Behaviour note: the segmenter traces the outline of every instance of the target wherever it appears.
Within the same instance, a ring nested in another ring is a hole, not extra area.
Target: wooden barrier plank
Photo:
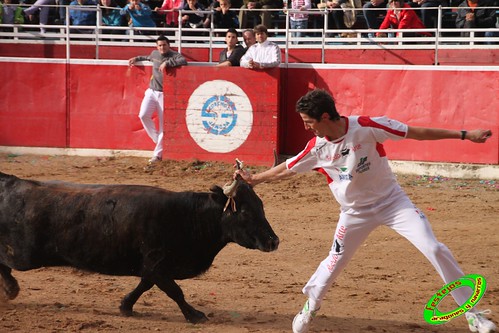
[[[236,157],[254,165],[270,165],[273,160],[273,151],[278,145],[278,137],[280,72],[278,68],[265,71],[254,71],[238,68],[225,68],[193,67],[187,66],[178,71],[182,75],[165,76],[164,90],[169,93],[165,100],[165,158],[185,160],[196,159],[233,162]]]

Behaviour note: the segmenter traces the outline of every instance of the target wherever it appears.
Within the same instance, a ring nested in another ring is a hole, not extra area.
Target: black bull
[[[109,275],[136,276],[142,278],[137,287],[122,299],[119,311],[125,315],[132,315],[132,307],[143,293],[156,285],[178,304],[187,321],[195,323],[207,320],[206,316],[186,302],[182,290],[174,280],[188,279],[199,275],[208,270],[217,254],[231,241],[244,247],[269,252],[277,249],[279,240],[265,217],[262,201],[248,184],[238,177],[232,197],[233,203],[224,211],[228,198],[220,187],[214,186],[207,192],[173,192],[154,187],[133,185],[87,185],[57,182],[43,182],[27,180],[0,173],[0,290],[8,299],[14,299],[19,291],[18,283],[11,273],[12,269],[22,271],[51,266],[68,266]]]

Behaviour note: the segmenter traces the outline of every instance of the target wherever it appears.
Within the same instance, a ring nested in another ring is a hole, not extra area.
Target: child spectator
[[[151,8],[147,5],[143,4],[140,0],[129,0],[129,4],[120,10],[120,14],[123,16],[128,15],[128,26],[137,28],[146,27],[157,27],[152,17],[152,12]],[[156,33],[151,31],[144,31],[138,30],[134,33],[148,35]]]
[[[101,25],[106,26],[113,27],[124,26],[124,22],[123,17],[120,13],[121,7],[118,6],[115,0],[100,0],[101,6],[102,20]],[[113,34],[122,34],[125,32],[122,30],[113,30],[105,29],[102,33]]]
[[[168,27],[177,27],[179,22],[178,15],[179,17],[178,11],[184,7],[184,0],[164,0],[164,1],[161,7],[156,7],[154,10],[159,14],[165,14],[165,25]]]
[[[83,9],[82,7],[87,6],[95,6],[98,4],[93,0],[75,0],[70,3],[69,16],[70,14],[70,24],[77,26],[96,26],[96,11]],[[88,29],[72,29],[71,32],[75,32],[79,33],[90,34],[94,33],[94,30]]]
[[[289,16],[290,16],[290,29],[298,29],[302,31],[299,31],[290,33],[294,37],[302,37],[306,34],[303,31],[308,28],[308,14],[304,13],[291,12]],[[296,10],[303,11],[308,11],[311,7],[311,0],[291,0],[291,9]],[[284,8],[286,9],[288,0],[284,0]],[[294,42],[294,44],[298,44],[298,42]]]
[[[386,16],[379,29],[426,29],[422,21],[417,15],[414,10],[410,9],[411,7],[403,2],[403,0],[389,0],[389,9]],[[431,36],[430,32],[422,32],[412,33],[404,32],[403,35],[406,36]],[[379,32],[375,35],[378,37],[386,37],[386,33]]]

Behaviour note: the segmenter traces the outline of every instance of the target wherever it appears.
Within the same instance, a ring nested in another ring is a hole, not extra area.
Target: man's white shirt
[[[331,142],[327,138],[313,137],[302,152],[286,161],[287,168],[298,173],[313,170],[320,172],[326,176],[330,189],[341,206],[343,211],[351,209],[356,210],[376,204],[400,189],[393,173],[390,168],[382,142],[388,139],[399,140],[406,138],[408,128],[406,124],[384,117],[351,116],[346,118],[347,130],[344,136]]]
[[[241,59],[240,64],[241,67],[249,68],[249,61],[252,60],[260,64],[264,68],[270,68],[279,66],[281,62],[281,52],[278,45],[273,42],[266,40],[265,42],[252,45],[246,52]]]

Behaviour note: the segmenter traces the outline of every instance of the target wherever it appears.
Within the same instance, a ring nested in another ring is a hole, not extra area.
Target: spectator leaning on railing
[[[406,4],[401,0],[389,0],[389,4],[390,10],[388,10],[387,14],[379,29],[425,29],[424,25],[415,12],[408,4]],[[427,32],[417,32],[413,33],[409,32],[403,32],[403,36],[431,36],[431,34]],[[386,33],[380,32],[375,35],[378,37],[386,37]]]
[[[240,66],[240,60],[242,56],[243,56],[245,52],[245,48],[239,44],[237,29],[231,28],[227,30],[225,40],[227,47],[220,52],[219,64],[215,66],[219,67]]]
[[[75,0],[70,3],[70,7],[69,12],[71,25],[76,26],[96,26],[96,10],[84,10],[84,6],[95,6],[98,4],[93,0]],[[84,33],[89,34],[94,33],[94,29],[72,29],[71,32]]]
[[[156,27],[155,23],[151,16],[152,14],[152,10],[148,5],[144,4],[139,0],[129,0],[129,2],[122,10],[121,8],[120,14],[124,16],[128,16],[128,26],[131,27],[141,28],[142,27]],[[155,34],[155,32],[151,31],[144,31],[138,30],[134,33],[146,35]]]
[[[122,8],[117,5],[115,0],[100,0],[101,7],[101,11],[102,15],[101,14],[102,21],[101,23],[103,26],[112,27],[124,26],[124,21],[123,16],[119,13]],[[114,34],[121,34],[125,32],[122,30],[109,30],[105,29],[107,30],[103,30],[103,33]]]
[[[255,33],[253,29],[245,29],[242,34],[244,43],[245,45],[245,53],[252,45],[256,44],[256,38]]]
[[[252,69],[260,69],[271,68],[279,66],[281,62],[281,52],[277,44],[268,40],[268,35],[267,28],[263,25],[257,25],[254,29],[257,43],[251,46],[246,52],[241,59],[240,64],[241,67]]]
[[[184,7],[184,0],[164,0],[161,7],[157,7],[153,10],[160,14],[165,14],[165,25],[168,27],[177,27],[179,22],[178,18],[179,16],[178,11]]]
[[[492,8],[482,8],[485,7],[491,7],[496,6],[493,0],[464,0],[459,6],[456,19],[456,28],[495,28],[497,19],[496,16],[496,9]],[[475,32],[475,36],[479,37],[483,36],[488,37],[498,37],[499,33],[492,31],[486,31],[485,33],[481,32]],[[469,37],[470,33],[466,32],[461,32],[461,37]],[[486,42],[489,44],[494,44],[491,42]]]

